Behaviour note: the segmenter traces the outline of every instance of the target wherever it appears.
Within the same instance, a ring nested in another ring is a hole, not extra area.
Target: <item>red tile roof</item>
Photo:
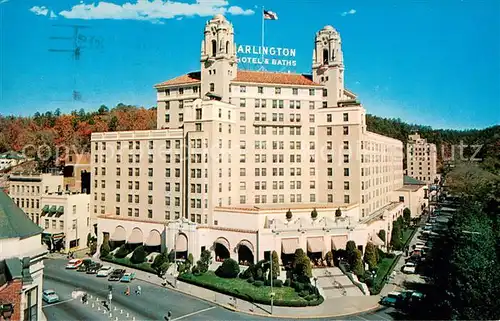
[[[257,83],[266,84],[289,85],[316,86],[320,86],[320,84],[313,82],[311,75],[272,72],[239,70],[236,77],[232,82]],[[201,78],[201,72],[192,72],[187,74],[171,79],[154,86],[157,87],[186,84],[199,82]]]
[[[185,84],[194,83],[199,82],[201,79],[201,72],[197,71],[198,72],[191,72],[187,74],[168,80],[154,86],[156,87]]]
[[[265,84],[292,85],[315,86],[320,86],[320,84],[313,82],[311,75],[298,74],[284,73],[268,72],[258,71],[248,71],[242,70],[237,72],[237,77],[232,81],[235,82],[260,83]]]

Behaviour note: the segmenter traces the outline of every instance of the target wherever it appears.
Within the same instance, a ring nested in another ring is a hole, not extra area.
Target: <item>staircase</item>
[[[352,283],[348,277],[342,273],[340,269],[336,267],[330,267],[326,268],[321,268],[312,270],[313,277],[317,278],[317,286],[320,290],[325,298],[335,298],[347,296],[362,296],[364,295],[358,287]]]

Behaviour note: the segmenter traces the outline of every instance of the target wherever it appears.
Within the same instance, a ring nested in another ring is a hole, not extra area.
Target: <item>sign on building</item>
[[[244,45],[237,46],[237,51],[238,63],[242,63],[254,65],[268,65],[288,67],[295,67],[297,64],[295,59],[296,55],[296,49],[288,48],[260,46]]]

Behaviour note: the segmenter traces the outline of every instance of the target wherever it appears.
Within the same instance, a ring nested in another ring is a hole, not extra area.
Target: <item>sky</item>
[[[234,24],[236,44],[261,45],[262,8],[275,12],[279,20],[265,22],[265,46],[296,49],[296,67],[266,66],[268,71],[310,73],[315,33],[327,24],[333,26],[341,33],[344,57],[346,87],[356,93],[367,112],[382,117],[399,118],[406,122],[451,129],[482,128],[500,124],[500,0],[273,0],[250,1],[246,0],[110,0],[98,1],[0,0],[0,115],[29,115],[59,108],[63,113],[81,109],[94,110],[102,104],[113,107],[120,102],[148,107],[156,106],[154,84],[200,68],[200,47],[205,22],[218,13],[222,13]],[[78,44],[82,47],[78,60],[73,59],[74,26],[78,26]],[[242,69],[259,68],[248,64],[239,64]]]

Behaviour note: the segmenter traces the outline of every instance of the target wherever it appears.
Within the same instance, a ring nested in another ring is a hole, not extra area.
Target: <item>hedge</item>
[[[121,265],[139,270],[150,273],[156,274],[157,272],[152,268],[150,264],[145,262],[138,264],[131,263],[129,259],[125,258],[116,258],[111,256],[101,258],[101,260],[104,261]]]
[[[239,291],[238,286],[240,284],[250,285],[248,281],[237,278],[228,280],[228,279],[217,278],[212,272],[208,272],[202,275],[206,278],[209,278],[213,277],[213,282],[203,280],[199,277],[187,273],[179,276],[178,280],[224,294],[228,295],[247,301],[254,303],[270,305],[271,302],[269,297],[264,297],[250,294]],[[317,306],[324,302],[324,299],[320,294],[317,299],[309,301],[298,296],[298,293],[294,292],[295,300],[274,299],[272,303],[276,306],[296,307]],[[233,282],[233,286],[224,286],[224,282],[218,282],[218,280],[225,280]],[[266,287],[262,286],[263,287],[255,287],[256,291]],[[283,290],[286,288],[278,288]],[[293,291],[295,290],[289,288]],[[279,289],[275,289],[275,291]]]
[[[392,261],[389,267],[386,272],[382,277],[378,277],[379,275],[377,270],[377,277],[375,278],[373,286],[370,289],[371,295],[376,295],[380,293],[389,275],[390,275],[398,261],[401,255],[398,255],[393,258],[385,258],[385,260],[392,260]],[[379,267],[381,266],[382,260],[380,264],[379,262]]]

